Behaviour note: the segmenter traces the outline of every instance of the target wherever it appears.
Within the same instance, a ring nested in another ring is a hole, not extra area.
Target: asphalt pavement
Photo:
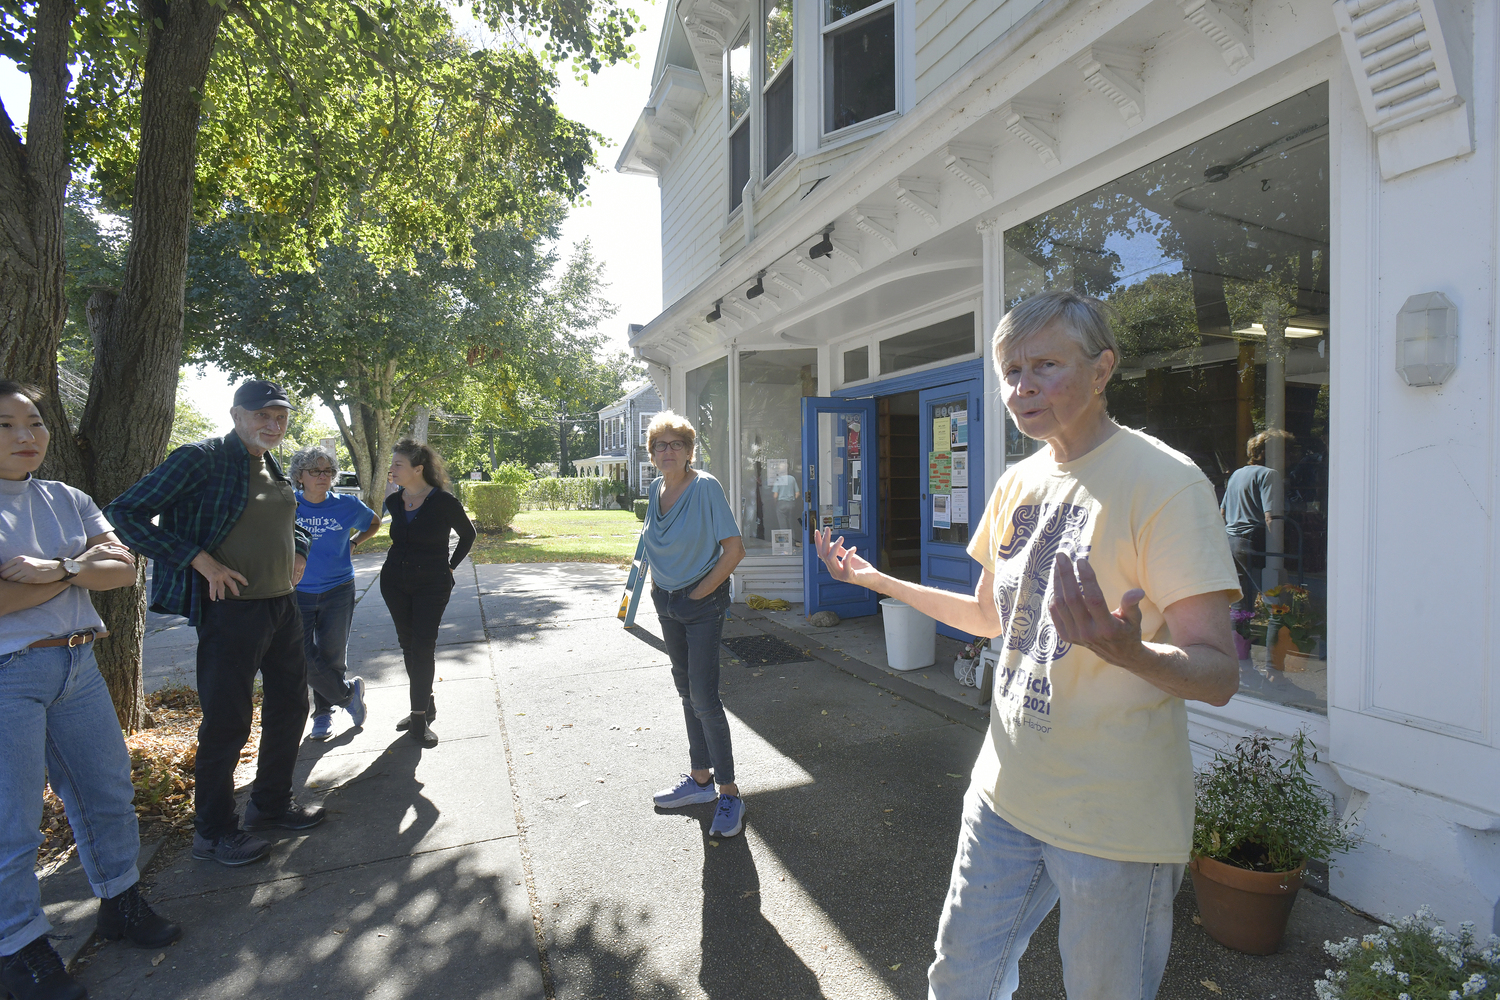
[[[330,818],[314,830],[279,836],[269,862],[236,870],[193,860],[181,844],[166,843],[152,860],[146,886],[161,911],[187,927],[182,942],[154,954],[115,944],[86,948],[76,972],[95,998],[597,998],[922,998],[969,769],[982,739],[980,714],[807,640],[803,660],[755,665],[724,651],[723,684],[748,822],[740,838],[709,838],[711,805],[663,812],[649,798],[687,768],[682,718],[654,614],[645,606],[636,629],[624,630],[615,617],[623,574],[615,568],[576,564],[462,567],[438,645],[436,749],[424,750],[392,727],[408,710],[404,669],[388,615],[372,583],[379,557],[360,557],[361,591],[350,648],[351,669],[367,679],[370,716],[360,731],[339,713],[330,742],[304,742],[297,774],[303,800],[323,800]],[[1176,939],[1163,997],[1311,997],[1324,939],[1369,927],[1333,901],[1303,892],[1282,954],[1262,960],[1227,952],[1195,926],[1191,888],[1178,897]],[[1053,912],[1023,962],[1022,1000],[1063,997]],[[191,681],[191,629],[164,619],[148,639],[148,676]],[[736,604],[728,635],[771,634],[795,642],[798,635]],[[49,894],[49,912],[81,908],[58,884]]]

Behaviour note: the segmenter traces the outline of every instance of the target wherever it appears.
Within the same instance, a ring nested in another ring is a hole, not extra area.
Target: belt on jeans
[[[88,629],[75,632],[65,637],[45,639],[32,643],[26,648],[74,647],[107,637],[111,634],[106,630],[99,629]]]
[[[681,594],[688,595],[699,586],[709,574],[705,574],[704,576],[680,589],[676,590],[668,591],[654,584],[655,589],[661,590],[670,597]]]

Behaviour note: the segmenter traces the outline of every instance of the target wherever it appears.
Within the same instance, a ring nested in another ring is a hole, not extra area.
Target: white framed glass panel
[[[893,0],[886,0],[881,4],[864,5],[855,0],[842,5],[829,0],[825,8],[824,48],[824,132],[829,133],[896,111],[896,71],[895,8]],[[869,14],[858,13],[868,8],[874,8]]]
[[[739,364],[740,479],[742,494],[738,514],[747,552],[772,555],[777,531],[790,531],[782,540],[791,542],[795,551],[782,553],[796,559],[802,542],[801,519],[802,443],[801,398],[818,394],[817,349],[763,351],[740,351]]]
[[[765,12],[763,31],[764,48],[762,114],[764,122],[764,175],[768,176],[792,155],[794,147],[794,78],[792,61],[793,41],[793,0],[764,0]]]
[[[1121,424],[1142,429],[1193,459],[1220,495],[1244,594],[1233,611],[1243,693],[1312,712],[1326,712],[1328,595],[1330,362],[1330,218],[1328,85],[1321,84],[1005,232],[1006,309],[1047,288],[1071,288],[1104,299],[1112,306],[1122,355],[1106,394],[1110,413]],[[1034,447],[1008,427],[1007,456]]]
[[[852,382],[863,380],[869,377],[870,373],[869,356],[870,350],[867,344],[843,352],[843,379],[846,384]]]
[[[975,326],[975,313],[966,313],[960,316],[879,341],[879,372],[883,375],[976,353]]]
[[[683,412],[694,426],[696,434],[694,466],[712,473],[727,486],[729,479],[729,438],[730,418],[728,400],[728,360],[727,356],[688,372],[686,376],[686,406]]]

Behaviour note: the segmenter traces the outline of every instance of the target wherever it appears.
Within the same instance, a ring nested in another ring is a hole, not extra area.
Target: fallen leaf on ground
[[[1202,925],[1202,919],[1200,915],[1194,914],[1192,917],[1192,922],[1196,925]]]
[[[889,966],[890,971],[896,971],[904,964],[899,962]]]
[[[946,773],[946,776],[957,779],[962,777],[962,775],[954,773]]]
[[[1221,987],[1214,981],[1210,979],[1204,979],[1199,982],[1200,984],[1211,992],[1216,994],[1220,994],[1223,992]]]
[[[164,951],[156,956],[150,961],[153,967],[159,966],[166,958]]]

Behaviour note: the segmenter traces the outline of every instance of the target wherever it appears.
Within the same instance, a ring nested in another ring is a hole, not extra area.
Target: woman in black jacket
[[[395,625],[410,683],[411,714],[396,725],[427,747],[437,746],[438,738],[429,725],[437,714],[432,689],[435,672],[435,649],[440,622],[454,586],[453,571],[469,551],[477,533],[458,499],[444,488],[448,483],[442,460],[428,445],[404,438],[394,449],[389,475],[400,489],[386,497],[385,507],[390,519],[392,544],[381,573],[381,592]],[[458,533],[458,545],[449,553],[450,530]]]

